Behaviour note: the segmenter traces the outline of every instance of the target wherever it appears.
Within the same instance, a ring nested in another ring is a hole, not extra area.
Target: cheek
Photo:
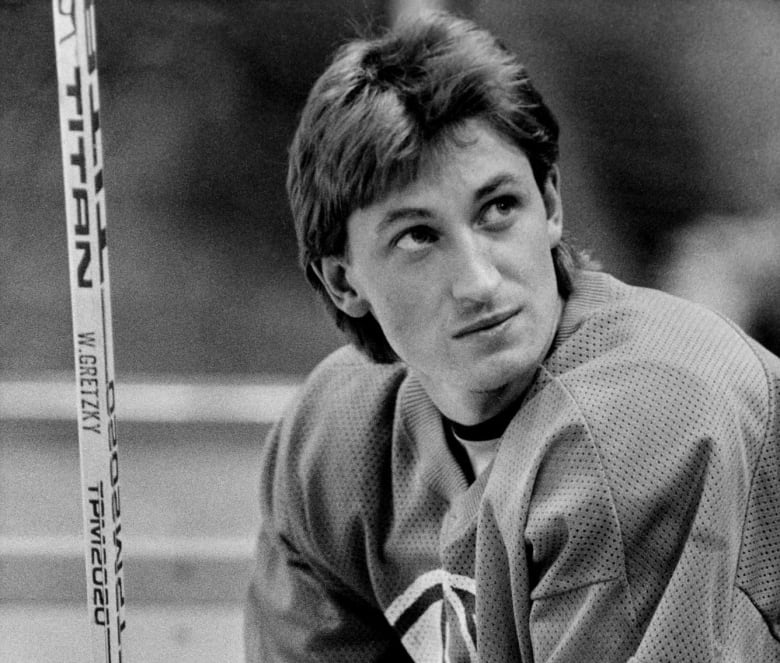
[[[387,326],[395,336],[414,333],[419,324],[419,320],[423,317],[422,313],[423,305],[418,293],[412,291],[400,290],[392,293],[390,297],[386,300],[379,315],[384,318]]]
[[[378,302],[375,308],[375,315],[389,341],[399,355],[403,356],[415,353],[416,348],[426,337],[430,337],[438,327],[437,305],[433,298],[428,295],[421,285],[417,284],[413,287],[407,287],[399,283],[398,286],[386,293],[387,297]]]
[[[548,245],[546,233],[535,233],[531,238],[527,236],[504,247],[498,260],[499,270],[507,281],[522,284],[534,288],[536,284],[547,281],[551,274],[554,279],[554,270],[551,250]]]

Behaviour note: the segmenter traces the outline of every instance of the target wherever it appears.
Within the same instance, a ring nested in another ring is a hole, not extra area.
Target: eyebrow
[[[389,227],[394,223],[398,221],[412,218],[429,219],[434,215],[428,210],[424,208],[412,207],[403,207],[391,210],[381,219],[378,225],[377,231],[380,232]]]
[[[519,180],[511,173],[499,173],[492,178],[477,190],[474,197],[475,201],[478,201],[488,196],[502,186],[510,184],[515,185],[520,184]]]

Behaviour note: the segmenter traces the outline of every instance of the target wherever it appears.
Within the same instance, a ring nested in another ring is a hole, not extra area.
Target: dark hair
[[[352,319],[334,305],[312,266],[324,256],[344,256],[347,238],[347,219],[354,212],[417,180],[424,152],[452,137],[455,130],[467,120],[479,118],[524,151],[529,161],[537,184],[542,190],[558,158],[558,124],[516,57],[489,33],[468,21],[442,13],[419,16],[373,39],[357,39],[341,47],[311,90],[290,149],[287,187],[297,235],[301,264],[311,285],[321,294],[338,325],[356,345],[377,362],[388,363],[398,359],[372,314]],[[564,241],[552,250],[559,291],[565,299],[571,293],[574,270],[580,265],[580,256]]]

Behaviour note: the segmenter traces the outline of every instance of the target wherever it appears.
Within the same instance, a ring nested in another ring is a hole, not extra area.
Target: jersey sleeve
[[[396,636],[380,611],[356,597],[329,585],[306,560],[269,526],[262,526],[258,539],[256,567],[250,585],[245,612],[244,640],[247,663],[296,663],[323,662],[332,663],[360,661],[373,662],[403,662],[409,660]]]
[[[628,579],[623,533],[608,476],[591,429],[576,405],[559,385],[553,385],[559,396],[547,400],[538,413],[552,423],[545,440],[534,457],[535,468],[524,534],[530,605],[528,611],[528,633],[533,660],[539,663],[573,663],[577,661],[626,662],[634,652],[641,636],[636,607]]]
[[[749,629],[762,653],[757,660],[780,661],[780,644],[767,626],[777,601],[746,600],[740,585],[739,563],[752,531],[747,499],[760,477],[759,449],[766,453],[766,395],[758,381],[755,397],[715,393],[712,384],[672,366],[663,367],[668,379],[657,379],[658,369],[636,366],[632,377],[646,386],[642,391],[614,379],[598,386],[599,395],[587,399],[559,384],[558,412],[567,411],[567,425],[558,425],[541,455],[525,530],[530,579],[529,631],[535,662],[564,663],[581,660],[649,662],[665,659],[705,663],[730,652],[739,657],[734,644],[736,622]],[[777,520],[760,532],[766,545],[777,530]],[[763,560],[764,571],[775,567]],[[777,495],[777,487],[764,493]]]
[[[355,565],[360,566],[359,545],[344,535],[344,521],[351,522],[343,491],[344,478],[360,483],[359,468],[344,450],[345,430],[328,425],[336,403],[351,403],[352,381],[361,386],[355,375],[363,365],[351,355],[340,354],[330,359],[308,379],[297,402],[272,429],[263,444],[260,457],[260,521],[255,563],[245,606],[244,635],[246,661],[268,663],[333,663],[361,661],[369,663],[410,661],[396,633],[388,623],[373,596],[369,580],[356,569],[344,567],[343,552],[355,548]],[[366,443],[358,433],[354,435],[358,442]],[[353,406],[352,417],[358,419]]]

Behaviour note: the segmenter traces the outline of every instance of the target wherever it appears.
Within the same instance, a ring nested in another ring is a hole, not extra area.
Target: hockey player
[[[344,45],[311,92],[290,152],[289,194],[305,272],[351,343],[323,361],[265,443],[262,456],[261,531],[245,620],[248,661],[457,662],[780,661],[780,361],[718,314],[657,291],[629,286],[593,268],[564,238],[557,123],[517,60],[489,34],[461,18],[435,14],[377,37]]]

